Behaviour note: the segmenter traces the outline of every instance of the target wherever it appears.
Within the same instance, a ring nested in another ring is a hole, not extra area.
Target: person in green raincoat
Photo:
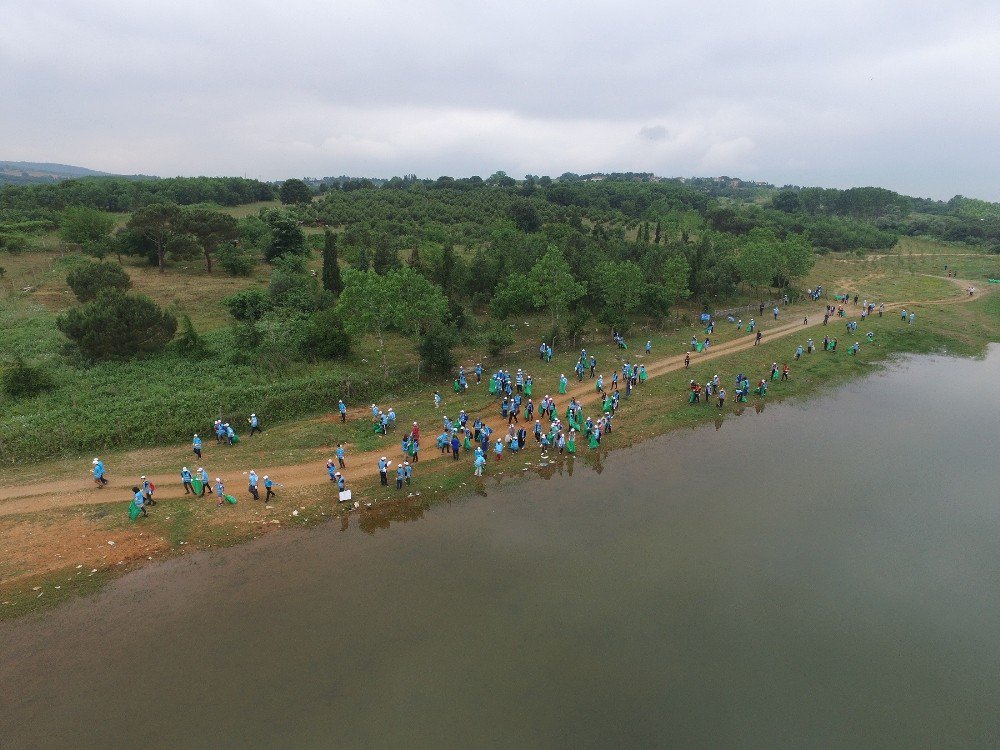
[[[576,450],[576,429],[571,429],[569,433],[568,438],[566,444],[566,449],[569,454],[575,454]]]
[[[560,378],[559,389],[559,394],[565,395],[567,390],[568,379],[566,377],[563,373]]]
[[[646,369],[644,365],[640,365],[639,370],[639,381],[643,383],[647,381],[648,375]]]
[[[524,385],[524,393],[526,397],[530,397],[532,394],[532,390],[533,382],[531,377],[527,375]]]
[[[594,449],[599,447],[599,441],[597,428],[595,426],[595,429],[591,431],[589,438],[589,448]]]

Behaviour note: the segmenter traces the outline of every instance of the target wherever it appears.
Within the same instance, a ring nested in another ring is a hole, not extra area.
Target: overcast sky
[[[606,2],[390,0],[281,0],[225,2],[210,0],[0,0],[0,159],[60,162],[120,173],[238,175],[274,179],[296,176],[358,175],[485,176],[501,169],[512,175],[602,171],[651,171],[663,176],[737,176],[774,182],[824,186],[879,185],[922,196],[946,198],[958,193],[1000,201],[1000,1],[855,0]]]

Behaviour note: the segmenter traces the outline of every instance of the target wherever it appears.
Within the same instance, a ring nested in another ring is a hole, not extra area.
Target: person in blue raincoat
[[[105,475],[105,468],[103,463],[99,458],[95,457],[92,462],[93,470],[93,475],[96,485],[100,488],[109,483]]]

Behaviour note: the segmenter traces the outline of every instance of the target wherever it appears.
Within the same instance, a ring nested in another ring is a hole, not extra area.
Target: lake
[[[234,549],[190,555],[130,573],[96,596],[71,602],[51,612],[0,626],[0,747],[480,748],[747,747],[751,748],[990,747],[1000,746],[1000,437],[1000,347],[982,361],[916,357],[812,400],[779,405],[607,454],[600,474],[578,462],[574,471],[501,484],[429,510],[421,519],[366,533],[356,521],[276,534]]]

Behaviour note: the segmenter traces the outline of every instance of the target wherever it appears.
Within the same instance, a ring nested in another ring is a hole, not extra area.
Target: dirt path
[[[125,491],[132,483],[119,480],[111,473],[109,486],[99,489],[78,478],[24,484],[0,488],[0,517],[16,514],[43,512],[57,508],[104,503],[115,500],[128,500]],[[268,468],[269,473],[281,478],[283,488],[321,487],[327,483],[324,461],[318,460]],[[818,306],[808,315],[813,321],[807,327],[799,319],[767,329],[763,338],[763,343],[822,327],[823,308]],[[395,462],[399,455],[399,448],[393,447],[347,455],[349,475],[359,471],[374,473],[380,456],[386,455]],[[744,335],[739,338],[712,346],[708,353],[692,353],[692,362],[698,364],[753,347],[754,335]],[[148,477],[157,488],[155,498],[159,501],[185,498],[177,473],[152,475]],[[650,378],[683,369],[684,358],[683,354],[659,358],[645,365]],[[598,399],[592,379],[572,384],[560,401],[574,397],[585,406],[595,404]],[[934,300],[898,302],[886,305],[886,310],[894,310],[913,305],[942,304],[956,304],[970,301],[983,295],[978,292],[975,298],[963,295]],[[428,447],[421,452],[421,464],[450,457],[435,450],[433,429],[425,425],[424,440]],[[235,477],[227,471],[228,491],[241,496],[246,491],[241,480],[245,473]],[[480,416],[496,420],[495,404],[491,403],[478,411],[469,411],[470,420]],[[962,279],[948,279],[963,289],[972,283]]]

